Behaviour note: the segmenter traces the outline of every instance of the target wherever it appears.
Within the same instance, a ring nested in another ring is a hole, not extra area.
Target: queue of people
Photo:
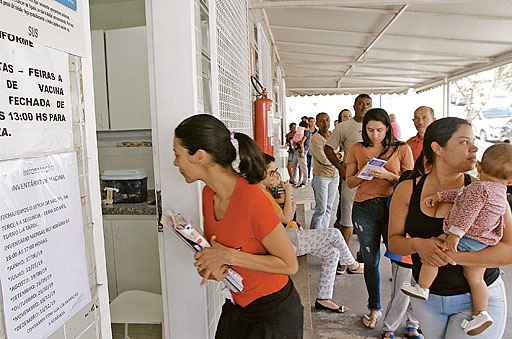
[[[502,338],[507,317],[505,291],[498,267],[512,263],[512,213],[506,201],[507,186],[512,185],[512,145],[503,143],[489,148],[479,166],[479,180],[465,173],[476,167],[476,148],[470,123],[460,118],[444,118],[436,120],[432,108],[422,105],[415,110],[413,121],[418,134],[406,142],[399,141],[394,123],[385,109],[372,107],[371,97],[363,93],[355,98],[353,118],[349,109],[340,111],[337,124],[331,133],[329,114],[322,112],[312,118],[304,117],[298,127],[293,123],[287,136],[289,182],[281,181],[274,157],[262,153],[247,135],[230,132],[218,118],[203,114],[190,117],[176,127],[174,141],[175,164],[187,182],[201,181],[205,183],[202,202],[205,234],[213,246],[196,255],[195,266],[203,280],[222,280],[230,266],[242,276],[245,286],[244,291],[232,294],[224,303],[215,338],[302,338],[303,306],[290,278],[298,269],[297,255],[311,254],[321,259],[319,289],[314,306],[317,310],[342,313],[347,309],[333,300],[335,275],[344,271],[363,274],[368,295],[367,312],[361,316],[361,325],[373,330],[383,316],[382,338],[394,338],[400,324],[406,321],[405,338]],[[312,184],[315,200],[315,209],[309,227],[302,227],[295,222],[294,187],[304,187],[310,178],[312,167]],[[392,264],[392,283],[391,298],[384,313],[380,292],[381,239]],[[348,248],[354,230],[359,240],[360,264]],[[333,228],[330,220],[337,191],[340,196]],[[468,206],[472,206],[472,214],[467,215]],[[381,165],[368,166],[373,161]]]

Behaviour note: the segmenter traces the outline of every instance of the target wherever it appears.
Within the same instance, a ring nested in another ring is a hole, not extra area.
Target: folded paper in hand
[[[164,214],[164,221],[166,225],[172,227],[176,235],[188,245],[197,252],[201,251],[205,248],[210,246],[209,242],[204,238],[202,234],[195,229],[180,213],[174,212],[168,212]],[[243,291],[243,280],[239,273],[229,267],[227,275],[223,282],[228,289],[233,292],[239,292]]]
[[[357,176],[359,178],[365,180],[371,180],[375,177],[371,174],[373,170],[384,167],[386,163],[386,161],[381,159],[375,158],[374,158],[369,161]]]

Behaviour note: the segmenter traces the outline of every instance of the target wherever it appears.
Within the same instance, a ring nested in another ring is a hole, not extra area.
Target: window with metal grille
[[[249,57],[248,12],[248,5],[247,0],[216,0],[217,51],[218,82],[219,106],[219,118],[226,124],[229,129],[244,133],[253,137],[253,119],[251,103],[249,73]]]

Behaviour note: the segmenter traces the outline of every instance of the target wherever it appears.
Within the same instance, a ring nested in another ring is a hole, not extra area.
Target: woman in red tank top
[[[213,245],[196,255],[195,265],[203,280],[224,280],[228,266],[235,270],[242,276],[244,288],[240,293],[231,292],[232,299],[224,303],[215,338],[237,338],[294,339],[303,337],[303,308],[299,297],[289,277],[297,271],[298,263],[291,243],[271,203],[257,183],[264,178],[266,168],[262,153],[252,139],[241,133],[231,133],[219,119],[207,114],[193,115],[181,122],[175,130],[174,145],[175,165],[188,183],[200,180],[206,184],[202,196],[205,236]]]

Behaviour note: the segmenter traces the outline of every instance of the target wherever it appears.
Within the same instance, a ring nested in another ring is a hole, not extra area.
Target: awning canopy
[[[284,68],[288,95],[375,93],[404,93],[410,89],[421,90],[441,84],[447,79],[451,79],[512,62],[512,2],[508,0],[465,1],[455,0],[378,1],[354,0],[253,0],[250,5],[253,10],[262,11],[276,48],[275,52]]]

